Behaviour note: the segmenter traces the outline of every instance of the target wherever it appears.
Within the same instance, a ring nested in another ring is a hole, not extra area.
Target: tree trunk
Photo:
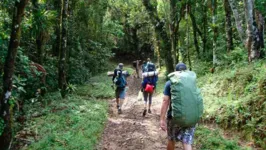
[[[137,56],[137,59],[140,59],[140,55],[138,55],[142,53],[141,52],[139,46],[139,41],[137,33],[138,29],[137,27],[132,27],[134,28],[130,28],[131,33],[132,31],[132,37],[131,35],[132,41],[132,45],[133,43],[132,47],[135,48],[131,50],[137,52],[135,55]]]
[[[243,22],[239,13],[238,12],[237,6],[235,0],[228,0],[232,11],[235,19],[236,25],[236,26],[240,39],[245,46],[245,40],[244,42],[245,36],[244,30],[242,26],[242,22]]]
[[[212,0],[212,16],[213,32],[213,67],[214,69],[217,64],[217,58],[216,54],[217,48],[217,43],[218,31],[218,27],[216,23],[217,11],[217,0]]]
[[[258,45],[257,47],[258,43],[259,40],[257,36],[256,36],[258,31],[257,27],[254,26],[254,10],[253,12],[254,6],[254,1],[252,0],[245,0],[245,14],[247,25],[247,40],[246,46],[248,50],[248,56],[249,62],[257,58],[259,58],[260,54],[259,55]]]
[[[179,61],[179,44],[178,46],[179,42],[179,24],[181,20],[181,17],[177,24],[175,30],[175,36],[174,34],[175,38],[176,46],[175,50],[176,56],[176,65]]]
[[[143,3],[145,7],[149,14],[149,16],[154,27],[155,27],[155,31],[158,35],[160,39],[160,46],[162,50],[163,53],[162,53],[166,66],[166,72],[169,73],[174,71],[174,67],[172,55],[171,50],[171,45],[169,37],[168,38],[167,33],[164,28],[165,26],[164,22],[159,19],[158,14],[155,6],[154,8],[150,3],[150,0],[142,0]]]
[[[188,23],[188,17],[189,7],[187,3],[186,5],[186,19],[187,33],[186,49],[187,53],[187,57],[189,65],[189,70],[192,70],[192,65],[190,57],[189,46],[190,43],[189,42],[190,37],[189,36],[189,29],[190,27]]]
[[[193,11],[192,11],[191,7],[189,12],[192,23],[193,31],[194,41],[194,45],[197,53],[197,57],[200,58],[200,52],[198,43],[197,34],[197,25],[196,20],[193,14],[195,12]]]
[[[225,28],[226,34],[227,48],[227,52],[231,52],[229,51],[233,50],[233,34],[231,20],[231,16],[232,12],[230,8],[230,6],[228,0],[224,0],[224,4],[225,16]]]
[[[3,83],[3,93],[1,94],[0,113],[0,126],[5,128],[1,131],[0,142],[0,149],[7,149],[12,138],[12,130],[11,121],[12,121],[10,117],[10,108],[9,99],[11,95],[12,89],[12,78],[14,71],[15,60],[17,55],[17,50],[19,46],[20,42],[21,32],[21,24],[23,17],[25,8],[28,2],[28,0],[19,0],[21,1],[17,1],[16,0],[13,14],[12,27],[12,31],[10,36],[10,40],[8,49],[8,53],[5,62],[4,70]]]
[[[176,56],[176,32],[178,32],[174,29],[176,29],[176,24],[180,23],[178,21],[177,6],[176,8],[177,4],[177,0],[170,0],[170,22],[169,26],[171,45],[171,51],[173,58],[173,64],[176,64],[177,63]]]
[[[258,43],[258,48],[260,51],[260,57],[264,55],[263,52],[262,50],[261,52],[261,48],[264,48],[264,31],[265,23],[264,19],[262,15],[259,11],[255,11],[255,18],[258,26],[256,27],[258,27],[258,31],[256,35],[258,37],[255,37],[259,40]]]
[[[59,56],[59,54],[61,47],[61,32],[62,16],[62,0],[55,0],[54,3],[54,5],[58,14],[57,20],[58,22],[58,24],[56,24],[55,31],[56,39],[53,45],[53,55],[55,56]]]
[[[62,35],[61,48],[59,60],[59,87],[61,91],[61,96],[64,98],[66,94],[66,89],[67,85],[66,80],[66,61],[67,43],[67,32],[68,22],[67,18],[68,6],[68,0],[64,0],[63,6],[62,23]]]
[[[38,28],[38,33],[36,35],[36,39],[35,43],[36,41],[37,53],[37,57],[36,62],[42,65],[43,63],[44,52],[44,48],[46,40],[46,34],[44,30],[41,26],[41,22],[39,21],[38,21],[39,17],[38,15],[36,17],[36,13],[37,15],[39,10],[39,7],[38,0],[32,0],[32,3],[34,7],[33,10],[33,15],[35,20],[37,21],[34,21],[39,23],[37,25],[39,29]]]
[[[203,25],[203,36],[202,40],[203,44],[203,53],[206,57],[207,51],[207,37],[208,31],[207,33],[208,18],[208,14],[207,10],[208,12],[206,1],[203,5],[203,21],[202,19]]]

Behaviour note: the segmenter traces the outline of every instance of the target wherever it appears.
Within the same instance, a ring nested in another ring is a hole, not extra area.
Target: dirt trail
[[[143,107],[144,100],[137,100],[139,89],[142,79],[135,78],[132,76],[128,78],[129,89],[125,100],[122,106],[122,114],[118,115],[117,112],[115,99],[109,101],[109,116],[107,124],[101,139],[101,141],[97,148],[99,150],[157,150],[166,149],[167,137],[166,132],[160,130],[159,121],[160,110],[162,98],[162,95],[156,93],[153,98],[153,102],[151,110],[152,114],[147,113],[146,117],[142,117]],[[178,144],[176,149],[181,149],[180,145]]]

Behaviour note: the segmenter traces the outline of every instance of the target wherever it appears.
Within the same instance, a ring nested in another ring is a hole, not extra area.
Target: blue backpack
[[[156,71],[156,68],[154,64],[150,62],[148,64],[147,62],[146,68],[147,72]]]
[[[156,87],[156,83],[158,79],[158,77],[157,76],[154,76],[150,77],[145,77],[143,81],[145,83],[143,84],[148,84],[152,85]],[[145,86],[147,85],[142,85]]]
[[[127,83],[125,77],[123,75],[121,69],[117,76],[115,82],[116,86],[119,88],[124,88],[125,87]]]

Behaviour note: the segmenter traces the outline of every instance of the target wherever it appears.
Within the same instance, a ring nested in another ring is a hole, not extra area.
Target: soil
[[[109,117],[103,134],[102,135],[100,143],[97,148],[97,150],[157,150],[166,149],[167,141],[167,133],[161,130],[159,125],[160,111],[162,99],[162,95],[155,93],[153,97],[153,101],[151,110],[152,112],[151,114],[147,113],[147,114],[144,118],[142,115],[144,108],[144,103],[143,98],[138,100],[138,95],[142,79],[140,78],[136,78],[133,76],[128,77],[128,83],[129,89],[128,89],[126,98],[123,103],[122,108],[122,114],[118,114],[116,107],[115,99],[109,100]],[[176,144],[176,149],[181,149],[181,144]]]

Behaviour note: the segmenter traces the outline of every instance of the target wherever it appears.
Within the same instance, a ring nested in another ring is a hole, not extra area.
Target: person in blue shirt
[[[144,107],[143,116],[145,116],[147,112],[147,104],[149,101],[148,108],[148,113],[151,113],[151,109],[152,99],[153,94],[156,87],[156,83],[158,79],[158,77],[156,74],[155,76],[147,77],[144,78],[141,85],[141,91],[143,92],[144,102]],[[153,92],[150,93],[150,92],[145,91],[145,89],[148,83],[149,85],[153,86]]]
[[[117,110],[118,108],[118,114],[121,114],[122,113],[121,106],[121,101],[125,99],[126,92],[126,88],[127,84],[126,79],[123,74],[123,63],[119,63],[117,67],[114,71],[114,74],[112,80],[113,83],[116,84],[115,94],[116,98]],[[115,80],[118,78],[120,79],[122,78],[125,81],[123,82],[117,83],[119,82]],[[120,78],[118,77],[122,77]]]
[[[165,85],[164,92],[164,96],[162,105],[161,109],[160,124],[161,128],[163,131],[167,131],[168,139],[168,141],[167,150],[174,150],[175,146],[175,142],[180,141],[182,142],[184,150],[192,150],[192,145],[195,129],[195,127],[185,128],[180,127],[172,122],[172,118],[171,97],[171,82],[169,81],[167,81]],[[178,63],[176,66],[176,71],[180,71],[188,69],[184,63]],[[165,116],[167,116],[167,122],[166,120]]]

